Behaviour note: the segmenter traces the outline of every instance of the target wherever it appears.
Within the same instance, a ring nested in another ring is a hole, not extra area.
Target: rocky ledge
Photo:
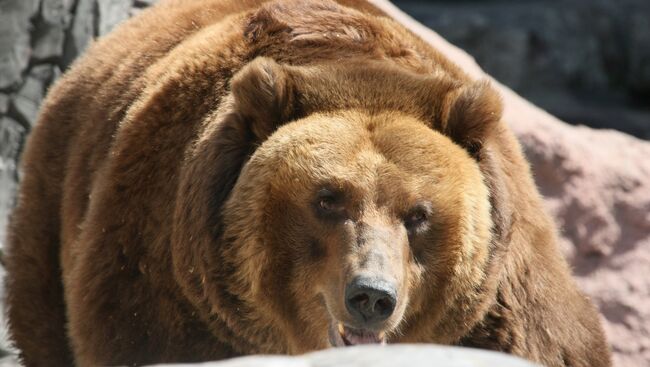
[[[473,367],[488,366],[511,367],[533,367],[538,366],[522,359],[495,352],[466,348],[425,345],[392,345],[390,346],[364,346],[330,349],[294,357],[278,356],[254,356],[237,358],[226,361],[200,364],[205,367],[364,367],[368,366],[377,367],[393,367],[397,366],[428,367],[434,365],[438,367]],[[196,365],[164,365],[170,367],[184,367],[197,366]]]

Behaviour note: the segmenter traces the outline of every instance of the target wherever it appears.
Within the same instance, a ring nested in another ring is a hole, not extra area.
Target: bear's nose
[[[346,308],[355,321],[364,327],[371,327],[375,324],[385,320],[392,315],[396,304],[396,288],[389,282],[381,279],[377,279],[362,277],[357,277],[346,286]]]

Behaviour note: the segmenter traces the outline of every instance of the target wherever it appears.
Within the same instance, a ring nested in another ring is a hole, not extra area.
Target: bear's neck
[[[575,344],[575,338],[587,340],[591,338],[589,332],[580,328],[581,320],[575,311],[586,310],[588,306],[584,297],[572,287],[567,287],[566,282],[573,283],[566,266],[558,251],[552,251],[550,244],[535,246],[529,243],[526,250],[510,248],[504,257],[494,300],[480,322],[458,342],[458,345],[499,351],[520,356],[548,366],[565,366],[568,358],[567,345]],[[538,346],[544,346],[544,350],[540,350]]]

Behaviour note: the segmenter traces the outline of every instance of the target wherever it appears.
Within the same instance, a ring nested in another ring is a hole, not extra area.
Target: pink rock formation
[[[562,249],[573,267],[575,276],[580,286],[594,301],[602,312],[604,325],[614,353],[614,364],[618,367],[650,366],[650,143],[615,131],[601,130],[570,126],[539,109],[495,81],[504,97],[506,120],[520,140],[523,148],[531,163],[537,184],[545,197],[548,210],[554,217],[560,229]],[[447,55],[476,78],[488,78],[469,55],[448,43],[435,33],[415,21],[386,1],[377,0],[373,2]]]
[[[546,200],[547,206],[561,228],[564,252],[574,268],[574,273],[582,289],[594,299],[604,317],[605,328],[613,348],[615,364],[621,366],[650,366],[650,275],[650,185],[650,144],[614,131],[600,131],[566,125],[559,122],[533,119],[513,127],[521,141],[533,166],[536,180]]]

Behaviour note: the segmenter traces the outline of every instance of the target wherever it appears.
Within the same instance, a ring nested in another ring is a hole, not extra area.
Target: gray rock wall
[[[0,250],[5,246],[8,215],[15,202],[15,194],[19,178],[18,163],[25,139],[35,124],[40,106],[49,87],[86,48],[93,39],[108,32],[117,24],[153,2],[144,0],[0,0]],[[0,358],[12,350],[7,337],[4,317],[0,316]],[[0,366],[12,366],[16,361],[10,357],[0,360]],[[4,277],[4,271],[0,266],[0,279]],[[0,284],[0,296],[4,293]],[[0,303],[0,312],[4,309]]]
[[[5,242],[7,217],[13,204],[18,174],[17,165],[24,141],[36,121],[38,110],[48,88],[88,45],[96,37],[108,33],[115,25],[152,3],[154,0],[1,0],[0,5],[0,249]]]

